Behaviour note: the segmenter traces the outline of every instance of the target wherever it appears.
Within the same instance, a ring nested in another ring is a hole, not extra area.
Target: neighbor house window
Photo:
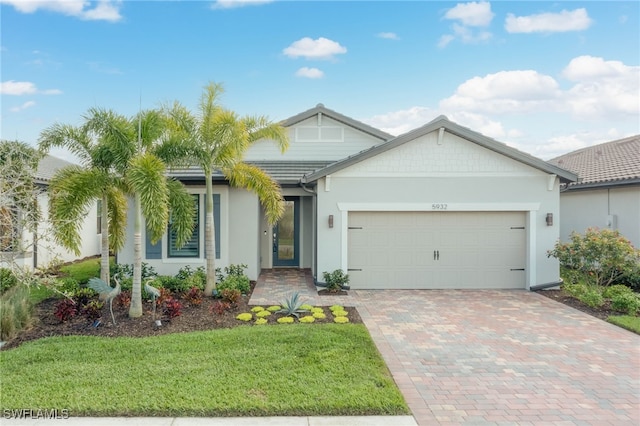
[[[97,200],[97,234],[101,234],[102,230],[101,231],[102,219],[102,200]]]
[[[199,257],[200,238],[199,201],[199,195],[195,194],[193,195],[195,206],[195,212],[193,233],[185,245],[180,248],[176,248],[176,236],[174,231],[172,231],[171,221],[170,220],[168,231],[168,256],[171,257],[195,258]]]

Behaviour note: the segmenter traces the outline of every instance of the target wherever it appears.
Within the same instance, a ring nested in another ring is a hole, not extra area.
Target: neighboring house
[[[46,268],[53,260],[67,262],[100,254],[100,225],[96,207],[90,210],[84,220],[81,233],[82,243],[80,256],[55,243],[50,233],[51,224],[48,220],[48,199],[47,189],[49,182],[58,170],[74,164],[46,154],[39,162],[35,177],[35,183],[41,190],[38,194],[38,203],[41,215],[41,220],[35,234],[22,229],[17,232],[16,237],[22,240],[17,244],[12,244],[13,247],[20,248],[20,251],[0,253],[0,266],[6,267],[15,266],[28,269],[37,268]]]
[[[309,268],[320,282],[323,271],[348,270],[352,289],[381,288],[528,288],[560,281],[558,261],[546,255],[559,237],[559,185],[577,180],[576,175],[439,117],[422,127],[397,137],[393,136],[319,105],[286,120],[282,124],[289,129],[290,147],[284,155],[270,141],[260,141],[247,153],[246,161],[260,166],[280,182],[287,204],[284,218],[274,227],[269,226],[256,196],[245,190],[230,187],[220,174],[214,177],[217,266],[242,263],[248,265],[248,276],[255,280],[262,269],[284,267]],[[196,168],[172,171],[172,175],[187,184],[199,208],[197,224],[192,241],[179,251],[175,247],[169,231],[155,246],[147,239],[142,259],[162,274],[174,274],[183,266],[204,266],[204,177]],[[133,258],[132,241],[119,254],[119,262],[131,263]]]
[[[584,233],[588,227],[616,229],[633,243],[634,247],[640,247],[640,134],[622,139],[574,151],[550,160],[551,163],[577,174],[579,179],[561,187],[560,199],[562,215],[560,223],[560,239],[567,242],[572,232]]]

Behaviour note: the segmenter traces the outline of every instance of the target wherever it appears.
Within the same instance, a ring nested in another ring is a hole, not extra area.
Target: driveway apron
[[[356,307],[406,400],[418,424],[495,424],[640,425],[640,336],[532,292],[513,290],[351,290],[348,296],[317,296],[310,285],[308,272],[290,273],[286,279],[271,271],[259,280],[251,304],[278,303],[285,292],[299,291],[311,303],[321,305],[337,303]]]

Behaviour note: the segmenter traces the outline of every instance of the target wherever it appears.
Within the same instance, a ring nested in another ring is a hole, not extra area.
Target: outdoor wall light
[[[328,224],[329,228],[333,228],[334,222],[334,217],[333,215],[329,215],[328,220]]]
[[[547,226],[552,226],[553,224],[553,213],[547,213],[546,218],[546,222]]]

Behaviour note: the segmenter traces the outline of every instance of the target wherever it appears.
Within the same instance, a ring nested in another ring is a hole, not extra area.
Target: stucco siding
[[[245,156],[245,161],[285,160],[289,161],[330,160],[336,161],[383,142],[383,141],[372,136],[347,126],[323,115],[319,122],[317,117],[310,118],[288,128],[290,145],[284,156],[274,143],[268,140],[259,141],[251,147]]]
[[[584,233],[586,229],[591,227],[617,229],[623,235],[630,240],[635,247],[640,247],[640,186],[568,191],[560,194],[560,203],[562,215],[560,225],[561,231],[560,239],[567,242],[572,232]]]
[[[233,188],[229,190],[229,223],[228,227],[230,239],[229,244],[229,264],[246,264],[248,268],[245,272],[250,279],[256,280],[260,271],[259,252],[259,221],[260,207],[258,198],[253,194],[245,190]]]

